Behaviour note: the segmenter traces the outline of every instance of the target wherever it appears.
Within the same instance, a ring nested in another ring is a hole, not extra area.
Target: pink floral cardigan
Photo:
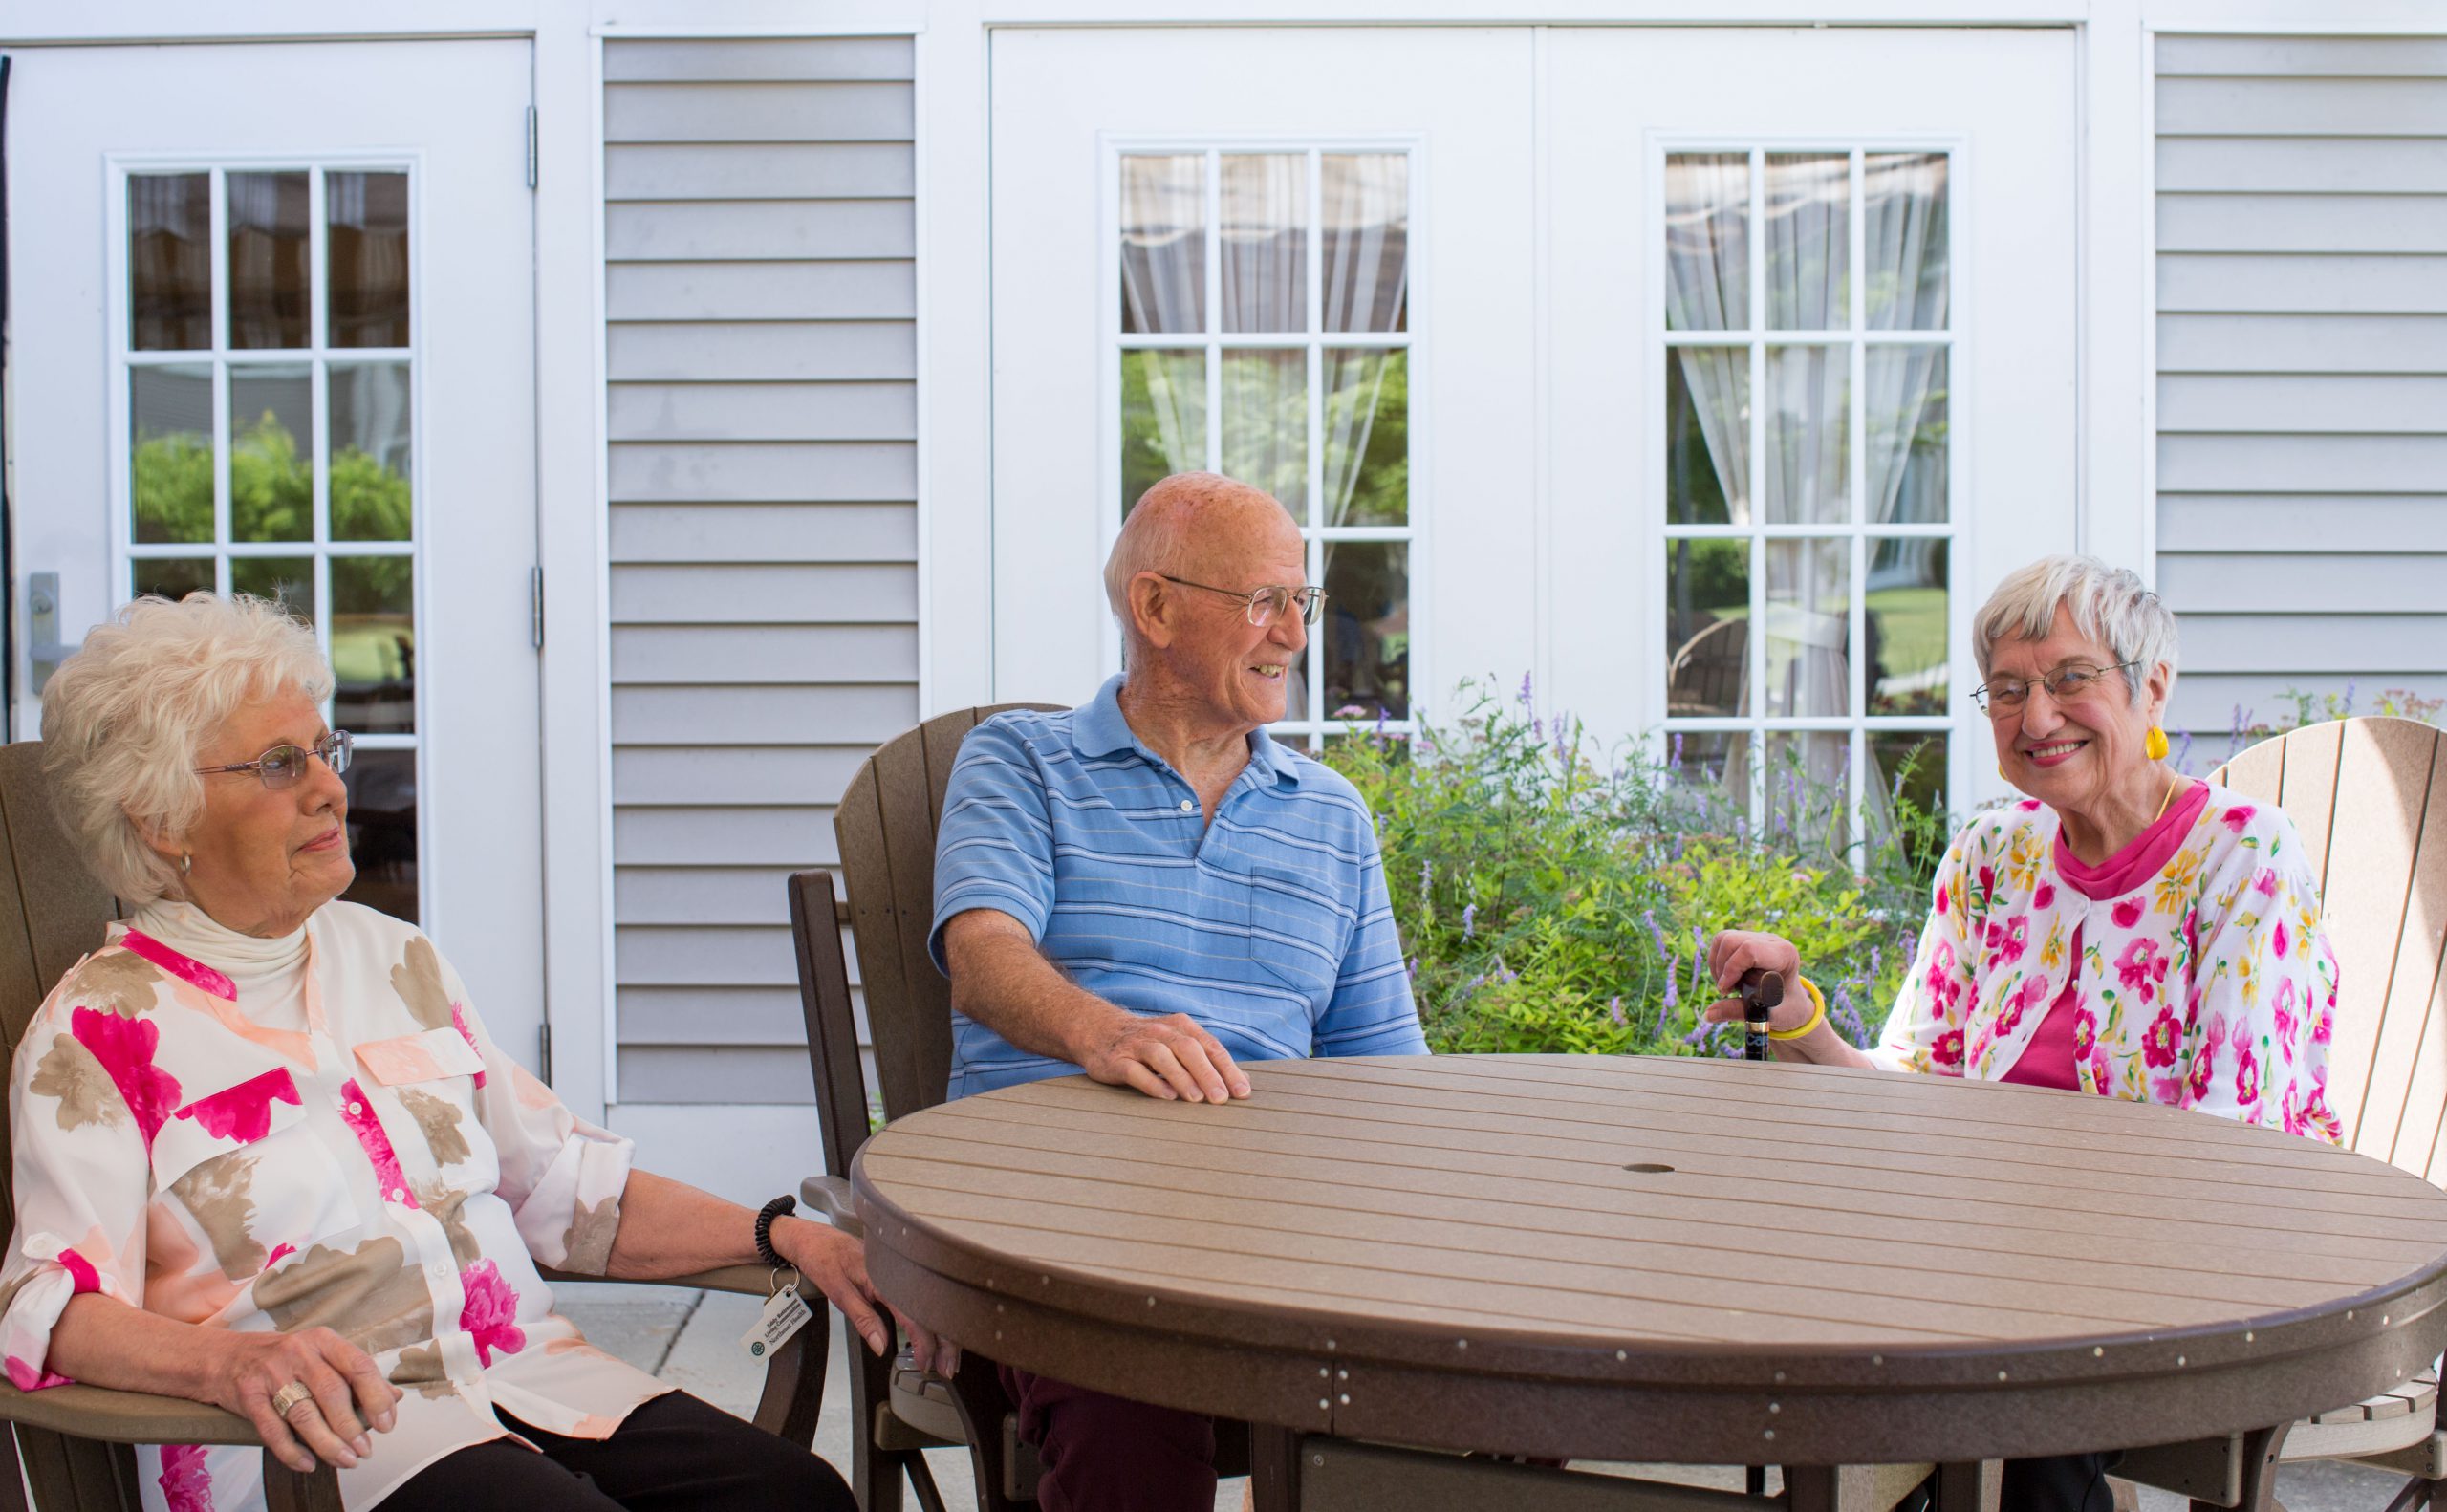
[[[505,1436],[496,1408],[564,1436],[606,1436],[631,1409],[669,1388],[590,1346],[552,1305],[535,1264],[600,1274],[611,1249],[633,1146],[582,1121],[489,1041],[456,975],[416,929],[354,904],[332,903],[310,919],[303,1033],[250,1021],[228,977],[121,924],[52,992],[16,1050],[11,1085],[17,1224],[0,1279],[0,1363],[22,1390],[60,1383],[45,1366],[50,1331],[72,1296],[88,1290],[203,1327],[265,1330],[329,1326],[367,1351],[403,1394],[394,1431],[374,1436],[375,1455],[338,1476],[345,1506],[372,1506],[412,1473],[458,1448]],[[138,1451],[144,1505],[175,1512],[230,1512],[262,1505],[259,1449],[166,1445]]]
[[[2339,970],[2322,925],[2320,896],[2302,841],[2283,812],[2218,787],[2172,858],[2145,884],[2116,898],[2095,902],[2061,880],[2054,859],[2059,825],[2055,811],[2031,799],[1976,816],[1958,835],[1938,872],[1932,916],[1874,1056],[1894,1069],[1999,1080],[2012,1069],[2070,978],[2076,987],[2072,1044],[2079,1087],[2088,1092],[2185,1107],[2335,1142],[2341,1129],[2327,1101],[2328,1058]],[[2076,926],[2082,933],[2079,960],[2070,959]]]

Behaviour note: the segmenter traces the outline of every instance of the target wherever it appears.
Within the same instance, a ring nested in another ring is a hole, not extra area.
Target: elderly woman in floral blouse
[[[594,1349],[553,1306],[536,1265],[641,1280],[754,1260],[757,1215],[632,1166],[630,1142],[581,1121],[491,1041],[459,977],[417,928],[335,897],[353,878],[342,781],[351,745],[321,717],[333,681],[311,631],[262,601],[140,599],[63,664],[45,691],[45,752],[66,825],[132,917],[57,984],[16,1049],[12,1084],[16,1225],[0,1280],[0,1363],[21,1390],[74,1380],[209,1401],[249,1417],[286,1464],[334,1463],[347,1507],[852,1507],[850,1492],[829,1465]],[[261,1455],[249,1449],[167,1445],[139,1451],[145,1505],[186,1512],[261,1505]],[[769,1227],[770,1245],[827,1292],[878,1350],[887,1339],[856,1245],[831,1227],[784,1217]]]
[[[2009,575],[1976,616],[1974,644],[2001,771],[2029,797],[1973,817],[1941,860],[1916,956],[1874,1051],[1854,1048],[1829,1026],[1816,987],[1789,995],[1771,1017],[1770,1040],[1779,1058],[2028,1084],[2187,1108],[2334,1142],[2341,1131],[2327,1099],[2327,1058],[2339,973],[2322,925],[2319,891],[2304,844],[2283,811],[2170,769],[2160,719],[2176,678],[2176,621],[2134,574],[2080,555],[2045,558]],[[1800,975],[1794,946],[1773,934],[1728,930],[1713,940],[1709,965],[1722,992],[1755,967]],[[2025,1505],[2077,1505],[2102,1495],[2092,1456],[2054,1462],[2056,1490],[2007,1496]],[[1730,997],[1709,1007],[1712,1020],[1740,1020],[1741,1004]]]

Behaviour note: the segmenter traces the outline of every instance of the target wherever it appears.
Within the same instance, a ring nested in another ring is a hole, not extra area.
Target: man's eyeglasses
[[[1312,587],[1269,586],[1247,592],[1229,590],[1194,582],[1163,573],[1156,573],[1168,582],[1223,594],[1245,603],[1246,616],[1253,626],[1264,627],[1295,606],[1300,618],[1307,624],[1316,624],[1321,616],[1323,603],[1328,595],[1323,590]]]
[[[353,738],[348,731],[332,731],[309,748],[292,744],[275,745],[251,762],[193,768],[197,774],[254,772],[267,789],[278,790],[290,788],[306,775],[310,757],[321,760],[336,776],[347,771],[353,749]]]
[[[2034,687],[2044,687],[2058,704],[2075,700],[2093,689],[2111,672],[2128,671],[2142,664],[2137,659],[2104,667],[2079,662],[2068,663],[2037,680],[2000,677],[1974,690],[1971,696],[1991,716],[2020,711]]]

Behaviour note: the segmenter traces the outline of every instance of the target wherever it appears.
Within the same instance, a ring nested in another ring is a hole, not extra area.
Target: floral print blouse
[[[2320,895],[2301,838],[2282,811],[2213,785],[2208,802],[2169,861],[2129,893],[2096,902],[2062,881],[2055,863],[2059,816],[2029,798],[1977,816],[1958,834],[1937,873],[1932,914],[1874,1057],[1894,1069],[2001,1080],[2029,1046],[2040,1022],[2071,982],[2074,1071],[2083,1091],[2189,1108],[2336,1143],[2342,1130],[2327,1100],[2328,1060],[2339,969],[2322,924]]]
[[[417,1471],[457,1449],[506,1436],[497,1409],[559,1435],[605,1437],[633,1408],[669,1388],[590,1346],[552,1305],[536,1264],[600,1275],[617,1227],[632,1144],[582,1121],[489,1040],[457,976],[419,930],[356,904],[333,902],[312,917],[288,997],[249,1003],[230,976],[142,931],[159,917],[227,935],[186,905],[154,905],[69,972],[37,1013],[15,1054],[11,1086],[16,1224],[0,1280],[0,1363],[22,1390],[62,1383],[45,1363],[51,1331],[71,1297],[89,1290],[201,1327],[286,1331],[326,1325],[368,1352],[402,1395],[394,1431],[373,1436],[374,1455],[337,1476],[345,1506],[373,1506]],[[166,1445],[137,1452],[145,1507],[177,1512],[231,1512],[262,1505],[260,1449]]]

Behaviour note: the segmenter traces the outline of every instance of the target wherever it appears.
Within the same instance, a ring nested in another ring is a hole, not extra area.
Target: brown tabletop
[[[919,1322],[999,1361],[1163,1405],[1386,1442],[1579,1458],[1804,1465],[1991,1458],[2168,1442],[2272,1425],[2373,1395],[2411,1376],[2447,1345],[2447,1194],[2393,1167],[2291,1135],[2167,1108],[1947,1078],[1709,1060],[1543,1056],[1397,1058],[1250,1064],[1254,1098],[1224,1108],[1165,1103],[1073,1076],[971,1097],[897,1121],[868,1142],[853,1172],[878,1288]]]

